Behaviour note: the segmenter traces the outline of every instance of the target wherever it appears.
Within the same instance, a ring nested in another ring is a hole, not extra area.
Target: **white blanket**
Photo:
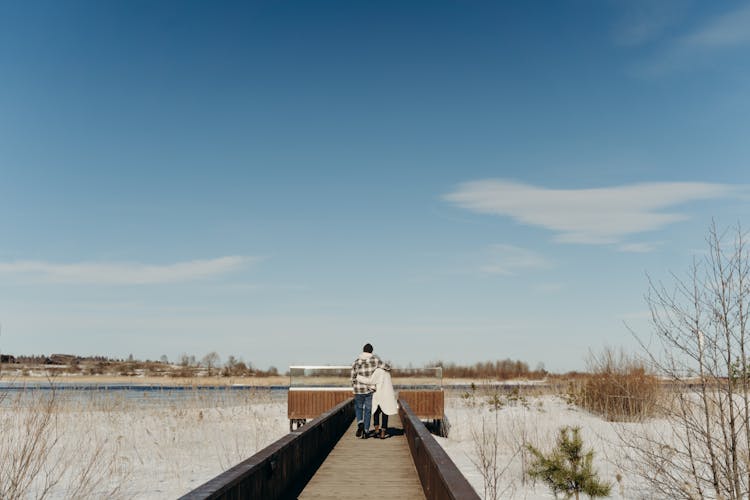
[[[377,368],[369,378],[362,375],[357,376],[358,382],[370,385],[374,385],[376,389],[373,395],[372,404],[372,413],[374,413],[379,405],[384,414],[390,415],[398,414],[398,407],[391,379],[390,373],[382,368]]]

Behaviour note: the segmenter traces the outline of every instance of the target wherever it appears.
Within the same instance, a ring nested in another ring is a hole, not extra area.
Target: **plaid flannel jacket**
[[[366,394],[374,391],[374,386],[360,383],[357,380],[357,375],[362,375],[369,378],[378,367],[388,370],[390,370],[390,366],[375,355],[368,357],[358,357],[352,365],[351,372],[351,380],[354,394]]]

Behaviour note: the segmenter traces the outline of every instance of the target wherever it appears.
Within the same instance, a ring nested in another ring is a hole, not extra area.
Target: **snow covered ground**
[[[524,453],[524,444],[528,443],[544,451],[549,450],[555,442],[559,429],[565,426],[580,427],[585,449],[592,448],[595,452],[594,465],[601,479],[611,482],[613,486],[610,498],[659,498],[648,487],[642,478],[628,474],[621,466],[625,458],[621,451],[618,434],[635,426],[652,425],[656,422],[641,424],[636,423],[620,424],[611,423],[567,403],[560,396],[545,395],[525,398],[509,398],[501,396],[497,410],[489,401],[491,397],[451,397],[446,399],[446,413],[450,426],[449,436],[436,438],[478,493],[483,497],[485,490],[484,476],[477,465],[482,433],[488,435],[490,444],[494,435],[498,444],[497,473],[498,481],[497,498],[508,499],[546,499],[555,498],[547,487],[539,481],[535,484],[523,476],[524,462],[528,463],[528,453]]]
[[[5,400],[0,407],[0,489],[10,484],[12,475],[21,476],[13,465],[26,450],[33,460],[28,470],[33,476],[21,498],[37,498],[46,491],[46,498],[104,498],[153,499],[176,498],[255,453],[288,432],[285,401],[272,399],[268,391],[194,391],[172,398],[157,398],[144,393],[145,399],[136,400],[130,395],[86,391],[75,395],[59,392],[53,408],[43,405],[44,395],[30,396],[11,395],[16,401]],[[50,416],[46,425],[41,417],[46,413]],[[12,495],[0,490],[0,498]]]
[[[21,398],[17,402],[7,398],[0,406],[0,483],[8,484],[8,459],[12,451],[28,446],[29,436],[40,432],[44,439],[36,452],[46,457],[28,488],[26,497],[35,498],[47,488],[47,498],[124,498],[147,499],[176,498],[253,454],[288,432],[285,398],[273,397],[269,391],[194,391],[176,398],[155,398],[146,394],[140,399],[114,394],[91,392],[69,397],[58,397],[45,428],[37,417],[45,413],[40,403]],[[498,499],[548,499],[554,497],[543,484],[534,484],[523,478],[524,442],[544,449],[553,444],[559,428],[567,425],[581,427],[585,445],[596,450],[595,464],[601,478],[613,482],[612,498],[656,498],[646,490],[643,479],[629,476],[616,464],[623,459],[619,452],[617,434],[623,428],[568,405],[560,397],[548,395],[524,399],[500,397],[501,406],[496,411],[486,396],[460,397],[459,390],[446,399],[446,413],[451,426],[449,437],[437,439],[482,497],[485,492],[483,475],[476,465],[482,429],[498,443]]]

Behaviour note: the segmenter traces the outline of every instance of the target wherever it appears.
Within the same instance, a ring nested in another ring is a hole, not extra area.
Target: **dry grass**
[[[97,429],[80,428],[79,439],[68,439],[72,428],[61,414],[59,396],[55,390],[47,391],[24,391],[16,393],[12,398],[6,396],[0,408],[0,498],[6,499],[35,498],[39,499],[54,496],[69,498],[96,498],[104,496],[117,498],[128,472],[120,476],[120,480],[109,483],[117,468],[117,450],[109,450],[106,446],[106,437],[97,436]]]
[[[30,390],[11,393],[0,402],[0,499],[30,498],[154,498],[177,497],[248,457],[287,432],[287,423],[282,405],[272,401],[267,391],[165,391],[161,393],[145,392],[136,396],[132,392],[83,391],[43,391]]]
[[[624,353],[609,349],[598,355],[591,355],[588,361],[590,374],[571,383],[569,395],[573,403],[587,410],[600,415],[610,421],[622,421],[635,420],[656,415],[658,406],[663,399],[663,390],[659,379],[649,372],[645,364],[641,361]]]

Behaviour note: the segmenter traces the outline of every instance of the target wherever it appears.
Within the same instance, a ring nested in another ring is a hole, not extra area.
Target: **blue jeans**
[[[354,394],[355,413],[357,422],[362,422],[365,433],[369,431],[372,406],[372,393],[368,393],[366,394]]]

